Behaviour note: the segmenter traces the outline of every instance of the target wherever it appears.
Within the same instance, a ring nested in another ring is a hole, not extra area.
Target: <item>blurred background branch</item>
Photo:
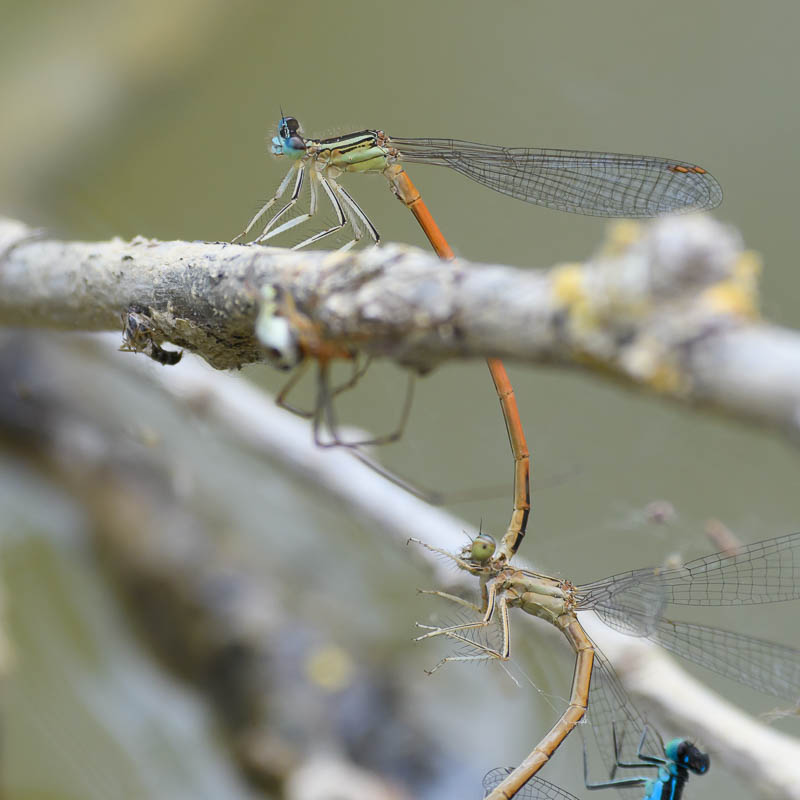
[[[273,791],[285,784],[286,797],[309,800],[325,780],[335,781],[339,798],[400,800],[409,796],[399,786],[455,766],[456,754],[431,739],[410,705],[415,678],[334,642],[316,625],[312,608],[298,598],[318,595],[318,586],[282,579],[280,568],[267,580],[213,528],[223,521],[199,509],[175,480],[155,436],[127,428],[124,404],[109,404],[101,417],[86,411],[101,404],[106,387],[90,380],[77,398],[62,377],[72,369],[85,370],[83,352],[43,338],[6,339],[0,351],[0,442],[75,498],[86,511],[101,560],[151,646],[178,675],[194,684],[216,712],[237,762],[254,783]],[[174,407],[173,413],[198,418],[246,452],[274,461],[314,489],[343,504],[402,557],[424,563],[431,585],[475,595],[475,581],[424,549],[405,547],[410,535],[454,551],[459,549],[467,523],[425,504],[382,479],[344,451],[323,451],[313,445],[307,424],[288,417],[248,382],[190,361],[172,375],[141,358],[134,364],[145,394],[155,391]],[[752,788],[776,798],[799,798],[800,773],[798,744],[740,715],[748,730],[746,762],[730,722],[734,711],[673,664],[657,648],[595,624],[589,627],[593,640],[611,656],[633,699],[646,702],[651,721],[661,727],[698,731],[717,763],[738,774]],[[514,613],[515,643],[526,637],[567,651],[550,628]],[[117,358],[112,338],[93,351],[94,369],[114,371]],[[379,593],[370,596],[370,605],[386,616],[391,598]],[[435,659],[433,648],[419,647],[429,663]],[[327,568],[322,560],[313,565],[320,580]],[[445,678],[439,675],[426,679],[432,686]],[[286,534],[268,530],[270,540]]]

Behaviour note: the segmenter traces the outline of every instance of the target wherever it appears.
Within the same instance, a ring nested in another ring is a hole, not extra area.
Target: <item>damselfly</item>
[[[615,768],[634,769],[639,771],[656,770],[656,775],[641,775],[624,778],[613,777],[606,781],[590,783],[584,757],[584,778],[586,788],[591,790],[609,788],[640,788],[640,800],[681,800],[685,786],[691,774],[703,775],[707,772],[710,762],[709,757],[688,740],[675,738],[662,747],[662,754],[658,756],[643,752],[644,742],[648,730],[644,730],[637,752],[638,761],[633,762],[623,761],[619,750],[615,752]],[[535,775],[516,795],[517,800],[578,800],[573,795],[557,786]],[[482,782],[487,797],[513,770],[497,768],[487,773]]]
[[[266,345],[273,363],[285,369],[294,364],[304,368],[313,360],[317,363],[317,401],[313,410],[304,412],[288,404],[287,396],[303,372],[296,373],[278,395],[278,402],[286,408],[313,420],[315,442],[350,446],[366,463],[392,480],[421,496],[425,495],[388,472],[357,448],[364,444],[378,444],[396,440],[402,433],[409,412],[412,386],[410,381],[399,427],[389,435],[365,442],[345,442],[338,434],[333,407],[333,397],[356,384],[366,370],[355,367],[357,354],[349,350],[331,350],[286,297],[281,309],[276,301],[275,288],[269,287],[273,294],[265,298],[259,317],[259,337]],[[272,151],[277,155],[285,154],[295,162],[272,199],[265,204],[237,239],[247,234],[255,224],[282,195],[295,175],[294,189],[290,201],[272,218],[256,241],[264,241],[313,217],[317,203],[317,182],[321,185],[333,205],[338,221],[336,226],[306,239],[293,249],[310,244],[342,228],[349,222],[355,235],[344,249],[354,245],[361,237],[360,222],[365,225],[376,244],[379,239],[377,231],[351,197],[334,179],[342,171],[372,171],[361,147],[346,147],[344,154],[339,146],[324,156],[321,149],[316,149],[313,159],[295,118],[282,117],[279,123],[279,136],[273,139]],[[514,503],[511,520],[501,546],[510,559],[524,537],[530,507],[529,474],[529,455],[513,389],[502,362],[498,359],[488,359],[488,364],[501,406],[514,460]],[[383,169],[397,195],[413,212],[440,257],[452,259],[453,253],[404,170],[397,163]],[[297,202],[308,168],[311,197],[309,212],[270,230]],[[333,389],[329,376],[329,363],[334,358],[345,358],[355,365],[351,380]],[[323,421],[331,435],[324,443],[321,431]],[[285,357],[288,349],[292,358]],[[303,325],[293,324],[299,319]]]
[[[292,185],[291,197],[268,221],[254,242],[265,242],[312,219],[317,211],[320,186],[334,210],[337,223],[304,239],[292,249],[308,246],[350,226],[353,236],[341,249],[349,249],[367,234],[376,245],[381,237],[373,223],[337,180],[344,172],[383,173],[397,197],[411,210],[440,258],[452,259],[453,252],[400,162],[445,165],[503,194],[558,210],[604,216],[644,217],[673,212],[709,209],[721,203],[722,193],[718,183],[704,168],[685,162],[655,157],[581,151],[499,147],[449,139],[413,139],[387,136],[382,130],[367,130],[329,139],[304,139],[296,117],[280,116],[277,136],[272,139],[272,153],[290,159],[292,165],[272,198],[263,205],[236,240],[245,237]],[[524,535],[530,508],[529,475],[529,453],[510,380],[500,359],[488,359],[488,365],[499,396],[514,458],[514,510],[500,551],[508,560],[518,547]],[[303,354],[318,361],[318,403],[312,414],[314,420],[335,419],[331,404],[335,392],[328,383],[327,362],[311,351]],[[310,191],[309,211],[281,222],[298,203],[307,174]],[[280,395],[283,402],[296,381],[292,380]],[[345,444],[333,429],[333,443]],[[400,437],[402,426],[388,439]]]
[[[596,216],[636,218],[711,209],[721,204],[722,192],[718,182],[703,167],[673,159],[602,152],[489,145],[453,139],[391,137],[380,130],[368,129],[328,139],[304,138],[297,118],[282,116],[278,124],[278,135],[272,139],[272,153],[289,158],[293,164],[272,198],[264,204],[237,239],[245,236],[286,192],[291,183],[293,187],[288,202],[271,217],[254,241],[263,243],[313,218],[318,209],[318,191],[320,186],[334,210],[337,223],[306,238],[292,249],[300,249],[350,226],[352,236],[343,249],[354,246],[365,234],[376,244],[381,239],[375,225],[336,179],[346,172],[383,173],[403,200],[403,188],[397,181],[403,170],[401,162],[446,166],[502,194],[556,210]],[[310,188],[309,211],[278,224],[297,204],[307,175]]]
[[[644,729],[637,750],[638,761],[625,761],[619,749],[617,739],[614,733],[615,760],[613,776],[606,781],[594,782],[589,780],[586,752],[584,748],[584,780],[586,788],[591,790],[609,788],[637,788],[639,800],[681,800],[685,786],[691,774],[702,775],[708,771],[710,760],[707,754],[703,753],[689,740],[676,738],[661,746],[661,756],[643,752],[649,728]],[[535,775],[515,796],[519,800],[578,800],[573,795],[557,786]],[[484,791],[487,797],[514,769],[496,768],[486,774],[483,780]],[[642,774],[631,777],[615,778],[614,773],[620,768],[640,771],[656,770],[656,774]]]
[[[480,578],[483,602],[480,607],[452,594],[430,591],[482,615],[477,621],[441,628],[420,625],[428,631],[417,640],[443,635],[474,648],[472,655],[447,656],[435,665],[431,672],[451,661],[508,660],[510,652],[509,609],[516,606],[551,623],[563,632],[577,655],[569,706],[555,726],[522,763],[490,793],[491,800],[509,800],[537,772],[586,712],[594,662],[602,658],[579,623],[577,613],[593,610],[604,623],[625,634],[648,638],[690,661],[763,692],[794,699],[800,694],[800,650],[699,624],[674,621],[661,615],[666,605],[728,606],[776,602],[800,598],[800,532],[743,547],[735,554],[718,553],[694,560],[680,567],[635,570],[581,586],[530,571],[510,568],[504,558],[494,559],[494,541],[484,533],[458,555],[418,542],[429,550],[449,557],[462,569]],[[470,638],[472,632],[488,626],[497,620],[501,629],[501,647],[492,648]],[[598,707],[598,713],[612,714],[615,702],[611,687]],[[595,707],[594,686],[591,705]]]

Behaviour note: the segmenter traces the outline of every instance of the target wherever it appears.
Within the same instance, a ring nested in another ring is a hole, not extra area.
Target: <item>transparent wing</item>
[[[590,780],[600,782],[614,777],[616,762],[614,744],[614,734],[621,760],[629,763],[640,762],[639,747],[643,734],[646,730],[642,753],[663,757],[663,745],[656,731],[648,726],[622,687],[609,663],[597,650],[586,719],[589,725],[581,728],[587,748]],[[516,794],[515,800],[573,800],[573,795],[536,775]],[[642,785],[650,778],[657,778],[658,766],[642,765],[644,773],[640,776],[627,774],[623,777],[642,777],[638,786],[616,787],[624,800],[642,800]],[[514,768],[494,768],[483,778],[485,796],[512,772]]]
[[[515,796],[515,800],[578,800],[575,796],[557,786],[535,775]],[[484,798],[512,772],[514,768],[502,768],[498,767],[489,771],[483,778]]]
[[[800,598],[800,532],[740,547],[734,554],[717,553],[696,559],[676,568],[642,569],[623,573],[578,587],[581,608],[590,608],[613,603],[614,595],[631,592],[632,585],[656,582],[663,592],[664,602],[668,604],[711,606],[744,605],[787,601]],[[645,587],[641,591],[651,591]]]
[[[567,212],[610,217],[650,217],[669,213],[705,210],[718,206],[722,200],[722,190],[715,178],[705,170],[690,163],[655,157],[600,152],[529,148],[510,148],[449,139],[408,139],[392,137],[390,142],[400,150],[400,160],[446,166],[498,192],[524,201]]]
[[[645,636],[677,655],[729,678],[769,694],[795,701],[800,694],[800,650],[752,637],[712,627],[667,619],[660,616],[664,604],[720,606],[768,603],[800,598],[800,534],[796,533],[742,547],[734,554],[718,553],[696,559],[678,568],[641,570],[624,573],[578,588],[579,609],[593,609],[606,624],[624,633]]]
[[[596,649],[590,696],[586,719],[590,730],[583,735],[587,748],[590,781],[602,781],[621,776],[619,772],[615,773],[616,763],[614,743],[614,733],[621,761],[631,763],[640,761],[639,748],[643,732],[645,736],[641,752],[663,758],[663,744],[659,735],[633,704],[623,688],[610,664],[600,651]],[[627,800],[642,800],[642,785],[630,787],[618,787],[617,791]],[[643,767],[642,784],[649,778],[656,778],[658,773],[657,767],[650,769]],[[624,777],[632,777],[629,771]]]
[[[660,571],[659,579],[664,587],[666,602],[671,604],[721,606],[778,602],[800,598],[800,533],[792,533],[784,536],[744,546],[733,554],[717,553],[696,559],[680,567]]]
[[[800,694],[800,650],[725,630],[661,618],[651,639],[669,651],[719,674],[760,691],[796,702]]]
[[[636,636],[649,636],[654,630],[657,619],[661,616],[666,602],[665,591],[658,572],[652,569],[640,569],[609,578],[578,588],[579,602],[579,610],[594,610],[603,622],[612,628],[626,634]]]

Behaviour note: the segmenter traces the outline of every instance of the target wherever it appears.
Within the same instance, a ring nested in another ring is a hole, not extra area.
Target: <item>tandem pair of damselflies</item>
[[[666,649],[708,669],[763,692],[795,701],[800,694],[800,650],[693,622],[673,621],[662,614],[668,605],[729,606],[779,602],[800,598],[800,532],[742,547],[736,554],[718,553],[696,559],[680,567],[633,570],[582,586],[534,572],[516,569],[493,557],[493,541],[484,533],[458,555],[421,543],[428,549],[451,558],[460,568],[480,578],[483,600],[480,606],[440,591],[427,592],[445,598],[481,616],[469,623],[428,629],[419,639],[444,636],[465,646],[470,652],[443,658],[432,671],[447,663],[509,659],[510,651],[509,609],[518,607],[553,624],[562,631],[577,655],[569,706],[551,730],[518,767],[505,776],[486,796],[492,800],[510,800],[526,785],[585,714],[588,705],[591,730],[609,770],[613,770],[616,760],[635,761],[636,751],[623,754],[608,740],[614,726],[628,743],[637,741],[645,725],[616,679],[610,667],[584,631],[577,617],[580,612],[593,611],[605,624],[625,634],[648,638]],[[474,634],[496,622],[500,628],[500,647],[486,646]],[[657,753],[660,742],[646,733],[644,752]]]

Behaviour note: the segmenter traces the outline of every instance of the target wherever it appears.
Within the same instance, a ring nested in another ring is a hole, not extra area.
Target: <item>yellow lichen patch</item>
[[[759,315],[756,300],[746,288],[739,285],[732,281],[727,281],[707,289],[703,297],[708,301],[712,309],[717,312],[753,319],[757,319]]]
[[[573,349],[570,354],[576,364],[586,367],[601,373],[605,373],[614,374],[618,371],[614,365],[607,361],[585,350]]]
[[[329,645],[318,648],[312,652],[306,661],[305,670],[310,681],[324,690],[330,692],[339,691],[347,687],[353,679],[354,667],[351,659],[345,650],[335,645]]]
[[[586,291],[584,268],[580,263],[559,266],[553,271],[552,284],[553,292],[557,304],[566,308],[570,316],[582,319],[585,325],[591,315],[590,310],[590,299]]]
[[[703,293],[703,297],[715,312],[729,314],[754,320],[759,318],[758,299],[758,280],[762,267],[762,262],[758,254],[753,251],[744,251],[739,257],[732,271],[731,277],[727,280],[710,287]]]
[[[655,370],[651,373],[646,382],[648,386],[658,393],[673,395],[682,394],[687,388],[685,378],[680,371],[675,365],[668,362],[662,362],[657,364]]]
[[[734,274],[738,279],[743,280],[757,281],[763,269],[763,263],[760,256],[757,252],[750,250],[745,250],[740,255],[734,268]]]
[[[565,309],[569,317],[569,326],[575,331],[590,330],[596,325],[596,313],[592,307],[590,298],[586,291],[584,267],[580,264],[568,264],[557,267],[553,272],[552,281],[553,292],[557,304]]]
[[[687,380],[680,370],[677,364],[667,354],[659,341],[651,337],[646,337],[639,340],[636,346],[628,349],[622,360],[625,370],[637,383],[641,383],[660,394],[676,395],[685,392],[687,388]]]
[[[583,268],[580,263],[562,265],[554,269],[552,279],[553,292],[559,303],[568,306],[582,302],[586,302],[586,295],[583,286]]]
[[[642,226],[638,223],[632,220],[620,220],[612,223],[608,226],[601,254],[608,257],[617,257],[624,253],[642,237]]]

